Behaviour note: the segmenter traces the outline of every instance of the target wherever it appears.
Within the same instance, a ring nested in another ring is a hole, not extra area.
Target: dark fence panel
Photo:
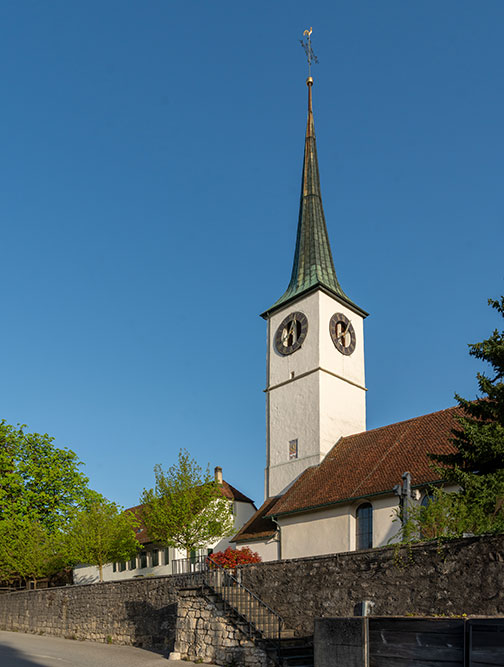
[[[497,618],[495,619],[469,619],[467,622],[467,629],[469,649],[469,658],[468,667],[504,667],[504,618]]]
[[[354,617],[350,618],[323,618],[315,620],[314,648],[317,667],[347,667],[351,665],[366,667],[504,667],[504,618],[453,619],[433,618]]]
[[[370,617],[369,622],[369,667],[409,667],[413,666],[432,667],[462,667],[464,659],[464,619],[374,618]]]

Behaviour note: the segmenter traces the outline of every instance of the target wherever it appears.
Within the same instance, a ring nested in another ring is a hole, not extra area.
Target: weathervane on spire
[[[307,58],[309,71],[309,77],[311,77],[311,67],[312,63],[318,64],[318,59],[313,50],[311,45],[311,41],[312,27],[310,29],[306,29],[303,33],[303,39],[299,40],[305,52]]]

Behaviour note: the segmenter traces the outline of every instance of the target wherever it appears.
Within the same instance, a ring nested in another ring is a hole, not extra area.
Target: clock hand
[[[341,333],[339,334],[338,339],[343,337],[346,336],[347,333],[351,324],[351,322],[348,322],[346,329]]]

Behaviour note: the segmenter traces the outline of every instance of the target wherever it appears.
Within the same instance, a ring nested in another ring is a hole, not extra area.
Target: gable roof
[[[140,544],[146,544],[152,542],[143,523],[141,510],[142,510],[143,505],[139,505],[126,509],[125,512],[129,512],[135,515],[139,522],[139,525],[136,531],[135,537]],[[255,507],[254,502],[231,485],[224,480],[223,479],[221,485],[223,496],[229,500],[240,502],[246,502],[251,504]]]
[[[412,485],[417,486],[440,481],[433,468],[429,453],[447,453],[455,450],[450,441],[452,429],[457,426],[456,417],[463,414],[458,406],[357,434],[341,438],[334,446],[319,465],[306,470],[286,492],[266,516],[276,516],[318,508],[333,504],[379,494],[391,493],[395,485],[401,482],[401,475],[407,471],[411,473]]]
[[[272,519],[271,515],[274,511],[275,504],[280,500],[281,496],[275,496],[267,499],[255,513],[244,525],[236,535],[232,538],[231,542],[237,542],[258,539],[267,539],[272,537],[276,532],[277,528]]]
[[[250,499],[224,480],[223,479],[222,484],[223,495],[230,500],[233,500],[239,502],[245,502],[250,503],[254,505],[254,501]]]

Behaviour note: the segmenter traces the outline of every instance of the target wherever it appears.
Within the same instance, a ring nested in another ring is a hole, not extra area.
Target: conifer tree
[[[443,465],[440,469],[444,481],[460,485],[465,502],[478,508],[485,514],[495,516],[502,513],[504,493],[504,330],[495,329],[489,338],[481,342],[469,345],[469,355],[488,363],[492,367],[489,374],[477,373],[480,396],[475,402],[455,395],[464,414],[459,419],[460,427],[454,430],[452,441],[456,448],[456,452],[443,455],[432,455],[433,460]],[[504,318],[504,295],[498,300],[489,299],[489,305],[500,313]]]

